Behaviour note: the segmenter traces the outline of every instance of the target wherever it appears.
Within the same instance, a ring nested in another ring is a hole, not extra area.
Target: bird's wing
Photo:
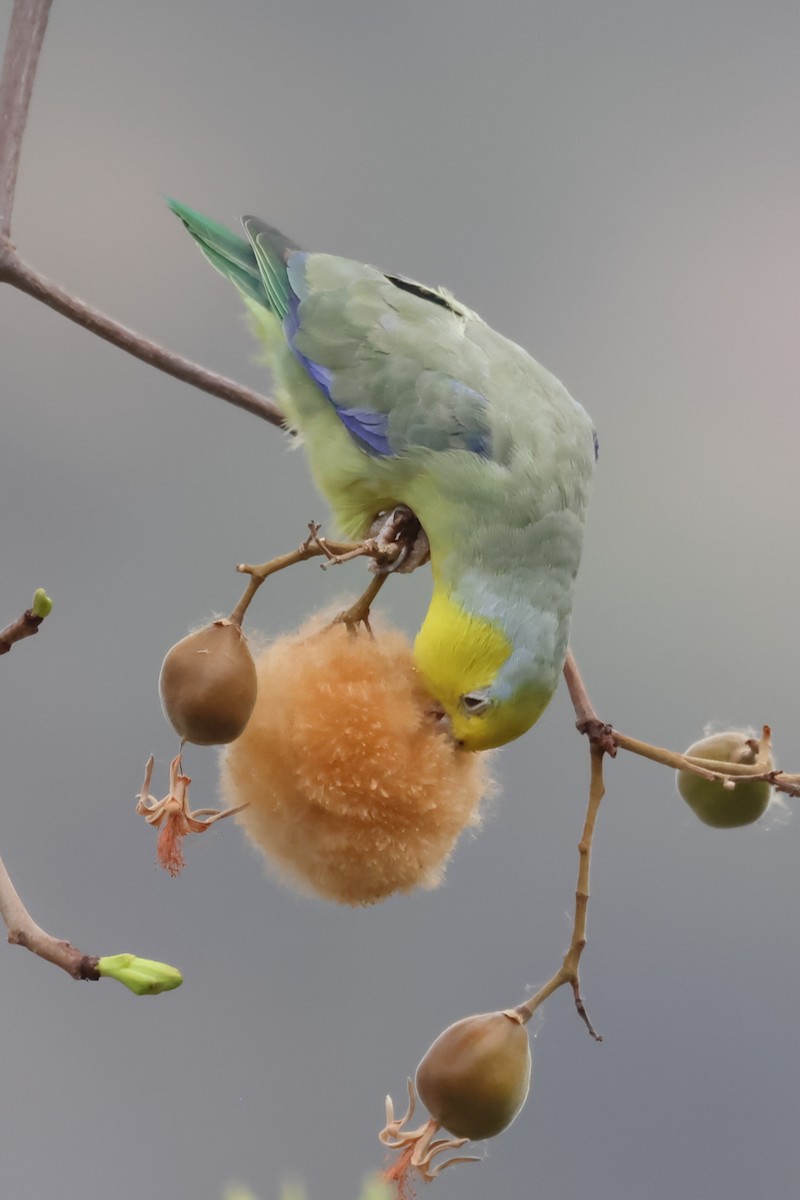
[[[286,339],[298,361],[322,391],[357,444],[375,456],[399,456],[419,448],[438,450],[466,450],[485,457],[489,452],[490,432],[486,396],[489,368],[486,351],[470,335],[470,328],[483,322],[443,293],[341,257],[297,251],[280,234],[249,216],[243,221],[256,261],[268,307],[282,319]]]

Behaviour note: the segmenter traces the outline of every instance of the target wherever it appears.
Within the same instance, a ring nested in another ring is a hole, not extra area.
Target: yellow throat
[[[550,697],[536,692],[493,702],[480,716],[466,712],[461,702],[461,697],[494,685],[501,668],[512,652],[513,646],[497,623],[466,611],[438,586],[434,592],[426,618],[415,640],[414,657],[424,685],[443,706],[450,719],[452,736],[471,750],[480,750],[499,746],[521,735],[538,719]]]

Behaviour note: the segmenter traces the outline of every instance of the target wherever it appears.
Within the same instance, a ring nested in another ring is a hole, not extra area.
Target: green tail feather
[[[182,222],[212,266],[232,282],[242,294],[262,305],[267,304],[255,256],[249,243],[223,226],[172,199],[168,199],[167,204]]]
[[[237,236],[225,227],[175,200],[168,199],[168,205],[182,222],[212,266],[232,282],[243,295],[278,316],[281,322],[287,314],[291,292],[286,269],[286,259],[289,253],[298,247],[276,230],[255,218],[245,217],[243,222],[249,241]]]

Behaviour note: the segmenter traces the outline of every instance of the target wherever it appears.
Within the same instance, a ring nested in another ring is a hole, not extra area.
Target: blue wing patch
[[[350,408],[343,408],[336,406],[337,413],[348,430],[367,450],[382,456],[393,456],[388,437],[388,429],[389,419],[387,414],[364,409]]]
[[[348,431],[368,452],[390,457],[392,453],[388,439],[389,414],[362,408],[345,408],[336,404],[332,394],[333,370],[311,360],[296,347],[295,340],[300,328],[299,311],[300,299],[293,290],[289,300],[289,306],[283,324],[287,341],[295,357],[330,401]]]
[[[287,267],[289,291],[283,325],[286,340],[295,358],[323,393],[354,440],[366,453],[383,457],[397,457],[411,446],[443,451],[461,449],[485,458],[491,457],[491,434],[486,412],[488,402],[485,396],[442,370],[407,362],[413,369],[406,382],[409,403],[403,405],[403,413],[377,409],[345,402],[341,392],[338,401],[335,397],[337,371],[310,358],[296,345],[301,332],[300,305],[309,296],[304,268],[306,254],[297,251],[289,256]],[[373,373],[369,383],[375,387],[376,377]],[[361,398],[351,394],[349,400]]]
[[[289,298],[288,308],[283,323],[284,332],[288,343],[292,351],[299,362],[333,403],[331,394],[332,376],[332,370],[314,362],[296,348],[295,340],[300,328],[298,308],[300,300],[293,290]]]

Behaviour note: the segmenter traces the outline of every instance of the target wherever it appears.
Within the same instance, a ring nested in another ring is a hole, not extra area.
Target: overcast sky
[[[800,771],[798,660],[799,228],[800,11],[794,3],[476,0],[292,0],[115,4],[54,0],[22,158],[13,233],[21,252],[42,271],[120,320],[211,367],[267,392],[234,291],[210,270],[163,202],[170,194],[230,224],[253,211],[309,248],[347,255],[450,290],[548,366],[593,415],[601,446],[572,641],[599,712],[625,732],[681,750],[707,723],[773,725],[780,764]],[[534,731],[495,757],[501,790],[480,833],[461,842],[442,888],[357,912],[297,896],[271,878],[236,826],[219,826],[190,847],[185,875],[173,881],[154,864],[154,838],[133,809],[147,754],[156,754],[159,795],[176,741],[162,718],[155,685],[163,652],[191,626],[233,605],[242,586],[233,566],[290,550],[325,508],[277,430],[140,364],[8,288],[1,293],[0,625],[19,613],[42,584],[56,603],[42,632],[3,658],[0,852],[38,922],[92,954],[134,951],[181,967],[182,990],[142,1001],[112,983],[85,987],[14,947],[1,951],[0,1193],[16,1200],[216,1200],[234,1176],[272,1200],[286,1171],[301,1172],[311,1200],[353,1200],[363,1174],[380,1166],[384,1093],[397,1097],[432,1038],[458,1017],[517,1004],[555,971],[568,939],[588,762],[562,689]],[[432,1186],[431,1200],[793,1200],[800,1188],[797,1021],[799,820],[773,808],[755,828],[723,833],[701,826],[678,797],[669,771],[622,755],[610,766],[597,835],[583,986],[602,1045],[591,1042],[564,991],[552,996],[535,1026],[533,1088],[525,1110],[479,1165],[451,1170]],[[312,563],[280,576],[256,598],[252,624],[272,637],[365,579],[363,566],[323,573]],[[429,584],[422,571],[385,588],[385,609],[412,634],[425,608]],[[193,749],[185,758],[198,806],[216,803],[216,753]]]

